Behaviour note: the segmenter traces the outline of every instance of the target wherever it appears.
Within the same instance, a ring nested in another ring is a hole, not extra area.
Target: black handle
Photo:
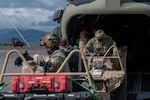
[[[36,88],[35,89],[34,84],[32,84],[32,91],[38,91],[36,92],[41,91],[46,91],[46,88],[45,83],[43,88]]]

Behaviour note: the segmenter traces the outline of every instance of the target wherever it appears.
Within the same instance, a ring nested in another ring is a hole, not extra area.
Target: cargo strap
[[[73,82],[82,87],[92,94],[94,100],[98,100],[98,98],[95,93],[86,87],[81,84],[75,80],[72,79]],[[94,80],[92,82],[94,86],[95,87],[97,87],[95,83]],[[94,83],[93,83],[93,82],[94,82]]]
[[[11,80],[7,82],[0,86],[0,90],[1,90],[11,83],[12,81]]]

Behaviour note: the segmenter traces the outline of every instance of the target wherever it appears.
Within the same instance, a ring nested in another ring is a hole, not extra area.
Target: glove
[[[15,65],[18,66],[18,67],[22,65],[22,61],[23,61],[21,57],[17,57],[15,61]],[[23,52],[23,56],[24,56],[26,60],[32,60],[32,59],[29,55],[27,51],[26,50],[24,54]]]

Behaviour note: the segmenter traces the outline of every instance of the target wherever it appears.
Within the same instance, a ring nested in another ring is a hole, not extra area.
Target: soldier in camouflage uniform
[[[45,47],[47,51],[48,55],[38,55],[40,54],[29,55],[33,62],[32,65],[33,63],[37,66],[34,69],[36,68],[35,72],[38,73],[45,72],[43,71],[50,72],[56,72],[59,68],[65,59],[66,57],[61,49],[60,51],[59,48],[59,39],[57,35],[52,33],[50,34],[48,34],[44,35],[40,41],[40,45]],[[15,61],[15,65],[19,66],[22,65],[22,69],[26,71],[21,71],[24,73],[28,73],[29,71],[27,67],[24,66],[27,66],[21,63],[23,63],[20,57],[18,57]],[[69,68],[69,66],[67,62],[65,66],[62,70],[63,72],[67,72],[70,71]],[[26,56],[27,54],[28,56],[27,52],[24,57],[28,60]]]
[[[94,55],[99,55],[103,54],[107,51],[110,46],[114,44],[114,42],[112,38],[106,35],[106,33],[101,29],[97,30],[95,33],[95,37],[94,37],[88,41],[88,42],[85,47],[84,52],[84,53],[88,50],[90,52],[94,53]]]
[[[42,66],[47,63],[48,67],[47,68],[47,72],[56,72],[59,68],[65,59],[66,57],[63,52],[64,51],[59,50],[59,39],[57,35],[55,34],[47,34],[41,39],[40,43],[46,47],[47,53],[50,55],[42,55],[36,54],[32,55],[32,57],[35,63]],[[62,71],[68,72],[69,70],[69,66],[67,62],[66,64]],[[38,69],[37,67],[37,72],[41,70],[40,66]]]

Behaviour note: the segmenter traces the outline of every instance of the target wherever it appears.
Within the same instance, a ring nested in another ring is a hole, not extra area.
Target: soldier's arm
[[[55,73],[57,71],[63,62],[64,60],[64,58],[60,56],[53,56],[50,60],[50,61],[52,64],[53,69],[52,69]]]
[[[86,49],[90,50],[93,46],[93,39],[90,39],[87,43],[85,47],[86,47]]]
[[[32,55],[34,62],[35,63],[39,65],[40,65],[41,62],[48,62],[49,60],[49,55],[43,55],[35,54],[33,55]]]
[[[104,47],[107,49],[114,44],[114,40],[110,37],[106,37],[104,41]]]

